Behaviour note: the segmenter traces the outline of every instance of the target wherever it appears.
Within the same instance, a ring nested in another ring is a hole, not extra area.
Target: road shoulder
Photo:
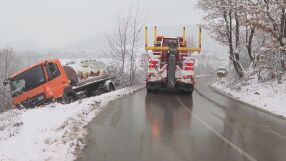
[[[215,83],[208,86],[215,92],[219,94],[230,98],[238,102],[248,106],[256,109],[263,112],[280,118],[286,120],[286,117],[284,113],[284,115],[264,108],[261,106],[257,105],[254,103],[252,103],[248,101],[244,100],[236,95],[235,95],[231,92],[229,92],[220,88],[218,88],[216,84],[218,83]]]

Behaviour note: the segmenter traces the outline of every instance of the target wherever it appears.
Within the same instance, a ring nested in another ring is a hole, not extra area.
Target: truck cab
[[[49,60],[41,61],[15,74],[9,78],[11,93],[13,106],[20,109],[23,105],[25,108],[34,107],[49,101],[63,97],[64,90],[70,86],[70,82],[65,72],[63,67],[58,59],[51,59]]]

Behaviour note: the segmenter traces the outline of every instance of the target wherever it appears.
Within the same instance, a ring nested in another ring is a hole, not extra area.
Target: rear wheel
[[[71,87],[72,86],[69,86],[64,89],[64,93],[61,99],[61,102],[64,104],[68,104],[72,102],[77,100],[78,99],[76,94]]]
[[[67,93],[63,95],[62,99],[62,103],[64,104],[68,104],[77,100],[77,97],[75,93]]]
[[[108,86],[108,92],[115,91],[115,88],[113,84],[111,82]]]
[[[71,103],[71,98],[67,95],[69,94],[64,94],[62,98],[62,102],[63,104],[67,104]]]
[[[100,91],[102,91],[103,85],[101,84],[97,84],[95,85],[87,86],[85,90],[86,90],[85,93],[85,94],[87,97],[91,97],[101,94]]]

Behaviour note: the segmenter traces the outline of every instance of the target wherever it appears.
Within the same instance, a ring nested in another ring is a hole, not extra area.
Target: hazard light
[[[152,60],[148,62],[151,64],[156,65],[158,62],[159,61],[157,61]]]
[[[193,66],[193,63],[186,63],[186,66]]]

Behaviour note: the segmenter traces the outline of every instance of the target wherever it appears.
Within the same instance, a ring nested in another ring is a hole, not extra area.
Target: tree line
[[[20,62],[15,56],[15,54],[12,48],[2,48],[4,49],[0,49],[0,84],[0,112],[4,111],[10,108],[11,108],[12,104],[11,103],[11,96],[9,86],[4,86],[3,83],[4,81],[17,71],[21,63]]]
[[[114,27],[112,31],[106,35],[106,38],[108,46],[108,50],[104,51],[112,58],[114,63],[109,67],[110,71],[115,74],[122,87],[135,85],[145,80],[145,72],[144,68],[146,68],[146,59],[143,48],[142,32],[146,21],[146,13],[137,4],[137,7],[130,6],[129,10],[124,8],[118,11],[117,15],[115,17],[115,21]]]
[[[285,11],[286,7],[286,0],[199,0],[198,7],[204,11],[204,22],[203,27],[210,31],[212,37],[222,44],[227,46],[229,50],[229,58],[236,73],[239,79],[247,77],[250,75],[257,74],[259,80],[271,80],[276,79],[281,83],[281,78],[285,73],[286,69],[285,60],[286,53],[285,49],[286,37],[286,15]]]

